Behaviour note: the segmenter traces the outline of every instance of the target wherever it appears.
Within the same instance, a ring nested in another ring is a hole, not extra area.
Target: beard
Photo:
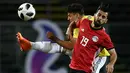
[[[99,21],[94,21],[94,26],[97,27],[102,27],[102,25],[100,21],[98,20]]]

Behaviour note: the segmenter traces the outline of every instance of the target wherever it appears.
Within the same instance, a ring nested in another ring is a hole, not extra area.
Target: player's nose
[[[102,18],[102,16],[100,16],[99,19],[100,21]]]

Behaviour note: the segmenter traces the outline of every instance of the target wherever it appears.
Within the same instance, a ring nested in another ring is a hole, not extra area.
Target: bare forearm
[[[116,49],[112,49],[109,51],[110,55],[110,62],[109,63],[114,65],[116,62],[117,58],[117,54],[115,50]]]
[[[73,43],[69,41],[65,41],[61,40],[56,37],[54,41],[60,45],[61,46],[62,46],[67,49],[72,50],[74,45]]]
[[[73,48],[74,43],[73,42],[61,40],[55,36],[52,32],[47,32],[47,37],[61,46],[67,49],[72,50]]]

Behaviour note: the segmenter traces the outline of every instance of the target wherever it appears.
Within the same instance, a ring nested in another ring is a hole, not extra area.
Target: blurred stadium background
[[[16,36],[15,36],[18,31],[19,31],[27,38],[32,41],[34,41],[36,40],[39,33],[33,28],[31,24],[37,20],[43,19],[44,20],[50,20],[50,21],[55,23],[62,29],[63,33],[65,33],[67,26],[68,22],[66,19],[67,15],[66,13],[66,9],[67,5],[73,2],[75,2],[78,0],[0,0],[0,73],[59,73],[55,71],[64,66],[65,70],[68,70],[68,65],[70,60],[68,56],[61,54],[58,57],[54,62],[49,68],[50,72],[44,71],[41,72],[33,68],[34,70],[30,72],[24,71],[29,69],[25,69],[27,63],[25,63],[27,59],[28,52],[21,52],[17,43]],[[105,26],[112,39],[113,43],[114,42],[118,55],[118,60],[115,66],[115,68],[114,73],[130,73],[130,31],[130,0],[103,0],[103,1],[107,2],[111,4],[109,19],[109,21],[107,25]],[[32,20],[28,22],[23,21],[18,17],[17,12],[18,6],[25,2],[29,2],[33,4],[36,9],[36,14],[37,12],[35,19]],[[82,3],[85,9],[85,12],[88,16],[89,14],[93,15],[101,1],[101,0],[80,0],[77,2]],[[62,70],[61,69],[60,73],[68,73],[66,72],[62,72]],[[105,69],[102,69],[102,73],[105,73],[104,70]],[[44,68],[44,64],[41,63],[43,66]],[[45,56],[47,55],[46,53]]]

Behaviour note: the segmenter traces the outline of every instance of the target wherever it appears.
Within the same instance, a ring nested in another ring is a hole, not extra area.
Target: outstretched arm
[[[71,41],[67,41],[61,40],[57,37],[51,32],[47,32],[47,37],[53,41],[57,43],[61,46],[62,46],[67,49],[72,50],[74,46],[75,43]]]

